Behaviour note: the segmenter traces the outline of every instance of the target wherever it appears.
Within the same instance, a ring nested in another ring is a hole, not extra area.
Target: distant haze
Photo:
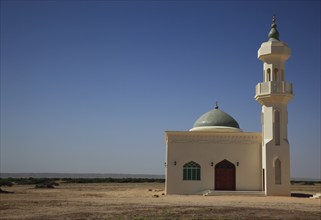
[[[162,179],[166,177],[163,175],[158,175],[138,174],[113,174],[85,173],[1,173],[0,176],[2,178],[10,178],[8,177],[17,178],[31,178],[29,177],[36,178],[143,178],[158,179]]]

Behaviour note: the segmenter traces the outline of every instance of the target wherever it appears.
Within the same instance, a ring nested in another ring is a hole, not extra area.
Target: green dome
[[[196,121],[194,124],[193,128],[207,126],[214,126],[225,127],[240,128],[238,122],[232,117],[226,113],[222,111],[216,107],[216,108],[204,114],[198,119]]]

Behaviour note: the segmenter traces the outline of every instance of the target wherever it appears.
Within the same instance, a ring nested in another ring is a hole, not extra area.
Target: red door
[[[226,160],[224,160],[215,165],[215,190],[235,190],[236,186],[235,181],[236,177],[235,179],[235,165],[232,163]]]

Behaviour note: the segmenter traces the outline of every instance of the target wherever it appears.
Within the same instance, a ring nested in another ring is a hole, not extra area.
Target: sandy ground
[[[63,183],[54,189],[35,189],[33,185],[8,187],[3,189],[16,192],[13,194],[0,194],[0,219],[316,219],[321,220],[321,203],[320,199],[285,197],[245,196],[202,196],[192,195],[188,196],[178,195],[162,195],[164,191],[164,184],[156,183],[113,183],[91,184],[65,184]],[[291,191],[302,193],[312,193],[320,192],[320,185],[310,186],[306,186],[294,185]]]

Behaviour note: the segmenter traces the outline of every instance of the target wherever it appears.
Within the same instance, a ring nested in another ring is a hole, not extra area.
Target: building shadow
[[[291,193],[291,197],[305,198],[309,198],[313,196],[313,194],[299,193]]]

